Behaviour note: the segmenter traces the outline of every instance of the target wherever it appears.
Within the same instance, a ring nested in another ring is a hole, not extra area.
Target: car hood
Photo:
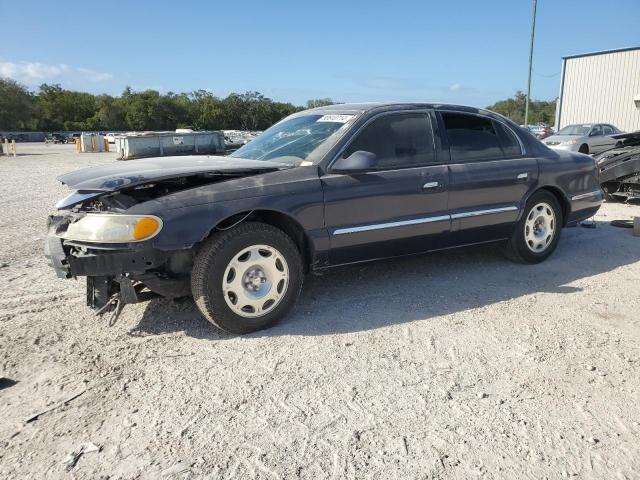
[[[82,169],[58,177],[59,181],[80,193],[95,192],[111,192],[134,186],[162,180],[205,174],[216,174],[264,171],[270,171],[287,168],[291,168],[291,165],[276,162],[217,156],[202,156],[178,156],[141,159]]]
[[[579,141],[584,138],[584,137],[576,135],[553,135],[548,137],[543,140],[543,143],[556,142],[560,143],[573,140]]]

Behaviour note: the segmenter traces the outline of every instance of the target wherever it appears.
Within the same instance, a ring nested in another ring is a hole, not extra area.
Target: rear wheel
[[[517,225],[512,237],[507,245],[507,255],[510,259],[523,263],[538,263],[544,261],[557,247],[563,222],[561,209],[555,196],[548,191],[541,191],[534,194],[528,201],[523,215]]]
[[[206,319],[220,328],[231,333],[243,334],[264,328],[283,318],[293,307],[301,289],[303,277],[301,257],[297,247],[288,235],[273,226],[256,222],[246,222],[230,229],[217,233],[204,245],[195,259],[192,274],[192,293],[197,306]]]

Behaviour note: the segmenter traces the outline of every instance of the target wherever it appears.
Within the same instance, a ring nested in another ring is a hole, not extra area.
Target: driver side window
[[[598,125],[595,125],[591,130],[590,135],[593,136],[598,136],[603,135],[602,126]]]
[[[430,118],[427,113],[399,113],[384,115],[374,120],[361,131],[357,137],[346,150],[343,156],[347,157],[356,151],[360,150],[374,153],[377,158],[376,170],[387,170],[419,166],[435,162],[434,144]]]

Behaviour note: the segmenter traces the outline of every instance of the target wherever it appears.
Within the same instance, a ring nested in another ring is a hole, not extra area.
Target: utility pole
[[[535,26],[536,18],[537,0],[532,0],[532,22],[530,42],[529,58],[528,73],[528,79],[526,101],[524,125],[528,126],[529,107],[530,101],[531,80],[532,68],[532,64],[534,44]]]

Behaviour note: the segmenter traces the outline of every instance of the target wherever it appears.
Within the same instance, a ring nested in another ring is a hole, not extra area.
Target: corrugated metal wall
[[[559,129],[569,124],[599,122],[610,123],[627,132],[640,130],[640,110],[635,106],[633,99],[640,94],[640,49],[599,54],[565,59],[564,85],[559,107]]]

